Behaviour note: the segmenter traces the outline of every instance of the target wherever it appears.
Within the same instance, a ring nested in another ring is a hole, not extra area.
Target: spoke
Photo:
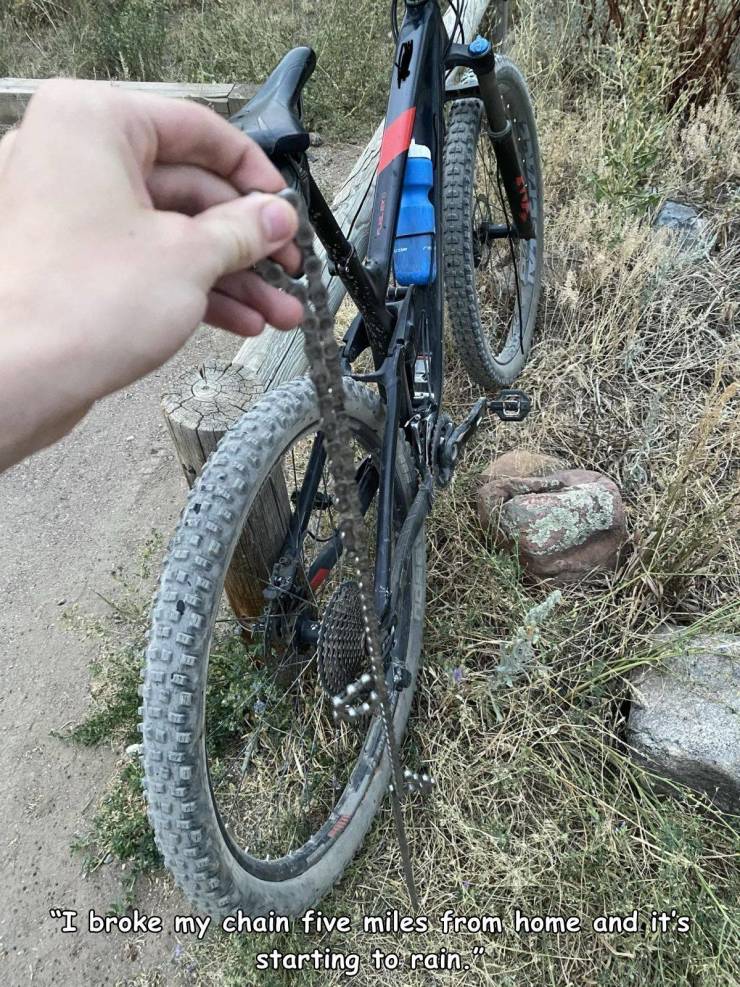
[[[295,451],[293,447],[291,450],[292,467],[293,469],[294,487],[294,491],[298,492],[299,488],[297,477],[297,470],[295,460]]]
[[[336,531],[336,524],[334,523],[331,505],[332,501],[333,500],[329,499],[328,511],[329,515],[329,524],[332,529]],[[329,497],[327,486],[327,472],[325,468],[322,475],[325,496]]]

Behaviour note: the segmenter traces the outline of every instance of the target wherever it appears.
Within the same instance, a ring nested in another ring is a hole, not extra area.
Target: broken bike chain
[[[297,298],[304,306],[303,330],[305,351],[309,364],[309,373],[317,393],[321,427],[332,475],[344,549],[356,575],[365,634],[365,644],[373,678],[362,677],[333,700],[335,718],[354,719],[358,713],[378,708],[391,767],[391,794],[392,808],[404,875],[413,909],[418,910],[418,902],[401,804],[401,796],[405,788],[421,788],[428,783],[428,777],[402,771],[393,722],[393,706],[386,678],[379,622],[372,594],[374,581],[371,577],[364,528],[355,478],[351,431],[347,419],[339,351],[334,335],[334,318],[329,307],[327,290],[322,277],[322,264],[314,250],[314,234],[303,199],[293,189],[280,193],[299,213],[299,227],[295,241],[302,253],[306,283],[292,279],[277,262],[268,260],[258,263],[254,269],[267,283]],[[372,685],[371,704],[364,704],[352,715],[342,717],[339,711],[342,706],[348,707],[363,687]]]

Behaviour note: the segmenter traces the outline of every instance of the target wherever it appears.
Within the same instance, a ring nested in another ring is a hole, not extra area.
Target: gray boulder
[[[726,812],[740,812],[740,637],[722,636],[702,636],[683,643],[675,630],[659,636],[669,655],[658,665],[638,670],[632,681],[633,697],[628,721],[627,738],[636,760],[660,776],[679,782],[700,793],[705,793],[717,807]]]

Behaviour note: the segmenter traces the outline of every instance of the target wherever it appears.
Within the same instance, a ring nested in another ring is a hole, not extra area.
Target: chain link
[[[267,283],[296,297],[304,306],[304,346],[309,365],[309,373],[317,393],[321,428],[326,448],[329,468],[334,481],[337,507],[345,556],[355,572],[365,633],[365,644],[373,679],[373,686],[391,768],[391,801],[403,869],[412,907],[419,910],[401,804],[401,793],[410,786],[403,772],[393,722],[393,705],[386,678],[380,627],[373,597],[374,580],[370,565],[355,474],[351,431],[346,414],[344,389],[338,348],[334,334],[334,317],[329,307],[328,293],[322,277],[322,263],[314,251],[314,234],[303,199],[293,189],[280,193],[298,212],[300,222],[296,242],[303,254],[305,282],[293,280],[277,263],[269,260],[260,262],[254,269]]]

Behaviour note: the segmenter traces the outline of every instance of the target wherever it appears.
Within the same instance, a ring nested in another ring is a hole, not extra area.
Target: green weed
[[[148,821],[145,802],[141,784],[143,775],[138,760],[125,759],[114,776],[105,794],[97,806],[89,831],[72,845],[72,851],[82,855],[84,869],[89,875],[105,864],[116,862],[121,865],[121,899],[111,904],[111,911],[121,912],[135,904],[135,891],[138,878],[162,867],[162,860],[154,840],[154,836]]]

